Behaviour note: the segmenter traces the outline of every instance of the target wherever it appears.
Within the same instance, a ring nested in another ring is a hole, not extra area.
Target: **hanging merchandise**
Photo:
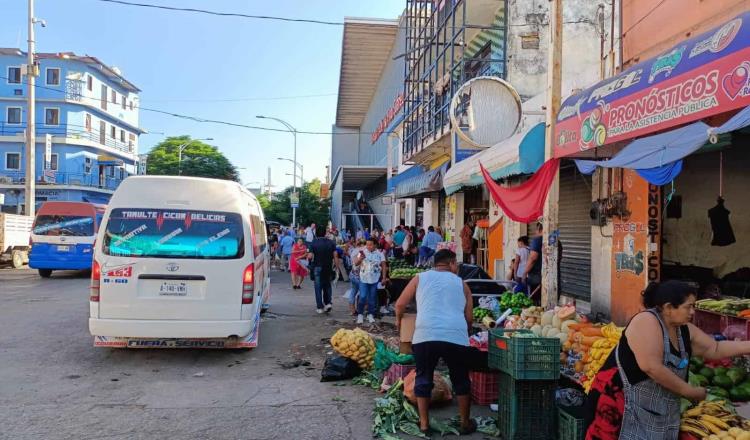
[[[531,223],[543,215],[544,203],[551,185],[557,173],[559,166],[559,159],[551,159],[543,164],[541,168],[527,181],[518,186],[510,188],[503,187],[496,183],[480,162],[480,167],[486,184],[495,203],[501,207],[504,212],[511,220],[522,223]]]
[[[723,191],[723,153],[720,153],[719,166],[719,193],[716,206],[708,210],[708,215],[710,219],[713,236],[711,246],[727,246],[736,242],[736,240],[729,219],[730,211],[724,206]]]

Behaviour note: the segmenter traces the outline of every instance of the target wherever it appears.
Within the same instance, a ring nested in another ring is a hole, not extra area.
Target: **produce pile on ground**
[[[492,311],[481,307],[475,307],[473,310],[473,321],[476,323],[481,322],[484,318],[489,316],[493,319],[497,318]]]
[[[561,370],[563,374],[574,379],[583,385],[585,391],[588,392],[595,376],[619,341],[623,329],[613,324],[597,325],[580,318],[578,322],[571,320],[566,321],[561,324],[561,328],[567,331],[568,337],[562,344],[561,363]]]
[[[372,369],[375,352],[375,343],[368,333],[358,328],[352,330],[348,330],[341,328],[331,337],[331,344],[336,351],[341,355],[354,361],[363,369],[367,370]]]
[[[509,291],[507,291],[501,295],[499,299],[501,313],[510,308],[512,309],[512,315],[519,315],[523,309],[528,307],[533,306],[533,301],[521,292],[515,294]]]
[[[699,439],[716,440],[726,439],[729,440],[750,440],[750,423],[746,420],[735,414],[734,409],[723,400],[715,401],[703,401],[693,407],[686,410],[682,413],[680,431],[690,435]]]
[[[388,260],[389,270],[389,274],[390,278],[411,278],[420,273],[424,271],[424,269],[414,267],[408,264],[405,260],[401,259],[389,258]]]
[[[705,299],[697,301],[695,307],[698,309],[728,315],[741,317],[750,319],[750,299],[742,299],[734,297],[723,297],[720,299]]]
[[[408,268],[412,268],[414,266],[409,265],[404,259],[390,258],[389,257],[387,261],[390,269]]]
[[[690,360],[690,369],[689,382],[695,386],[707,387],[710,394],[728,399],[734,402],[741,402],[750,401],[750,378],[745,367],[739,363],[742,361],[738,359],[736,363],[729,359],[718,361],[711,361],[705,362],[699,358],[695,357]]]

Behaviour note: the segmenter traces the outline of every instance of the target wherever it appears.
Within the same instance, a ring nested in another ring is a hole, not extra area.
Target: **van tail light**
[[[243,274],[242,295],[242,304],[252,304],[253,300],[254,292],[254,280],[255,276],[254,263],[253,263],[246,267]]]
[[[100,286],[101,272],[100,265],[97,260],[93,260],[92,270],[91,274],[90,295],[90,301],[95,302],[99,302],[100,296]]]

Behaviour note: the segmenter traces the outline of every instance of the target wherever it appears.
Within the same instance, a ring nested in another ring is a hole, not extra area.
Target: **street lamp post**
[[[261,115],[257,115],[256,118],[263,119],[268,119],[276,121],[280,123],[286,127],[293,135],[294,139],[294,143],[293,162],[297,163],[296,159],[297,157],[297,131],[292,125],[281,119],[273,117],[269,117]],[[295,172],[293,178],[293,193],[296,194],[297,192],[296,167]],[[292,206],[293,211],[292,226],[296,228],[296,206]]]
[[[304,183],[304,172],[303,165],[293,160],[292,159],[279,157],[277,160],[286,161],[293,163],[295,166],[299,168],[300,174],[300,180],[303,185]],[[294,172],[296,173],[296,167]]]
[[[213,141],[213,138],[206,138],[202,139],[193,139],[179,146],[178,147],[178,175],[182,175],[181,166],[182,154],[183,150],[189,146],[192,143],[196,141]]]

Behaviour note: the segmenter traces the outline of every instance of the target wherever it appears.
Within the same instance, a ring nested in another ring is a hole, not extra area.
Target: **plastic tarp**
[[[559,159],[552,159],[544,163],[531,178],[520,185],[508,188],[498,185],[480,162],[480,167],[486,184],[494,201],[501,207],[505,215],[514,221],[522,223],[529,223],[535,221],[542,216],[545,202],[551,185],[559,169]]]
[[[539,123],[526,130],[507,139],[454,165],[446,174],[444,180],[445,192],[449,195],[459,190],[463,187],[481,185],[484,181],[479,165],[481,163],[488,171],[493,179],[499,179],[507,176],[534,173],[541,167],[544,161],[545,127],[544,123]]]
[[[448,164],[447,162],[439,167],[410,178],[406,179],[395,186],[394,191],[397,198],[403,198],[423,193],[440,191],[443,187],[443,178],[447,169]]]

